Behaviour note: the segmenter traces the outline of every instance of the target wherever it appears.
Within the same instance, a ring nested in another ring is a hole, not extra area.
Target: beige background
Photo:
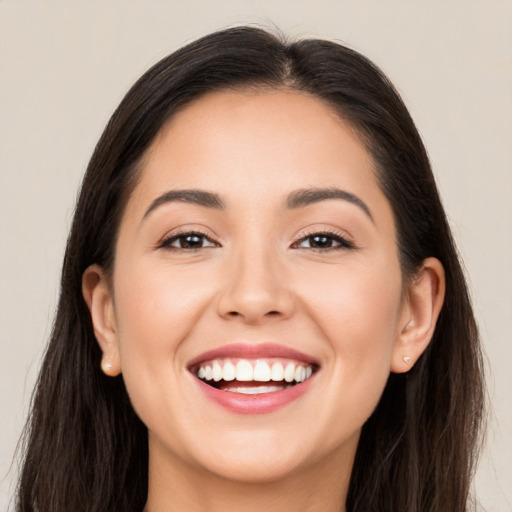
[[[488,512],[512,511],[512,270],[512,0],[423,1],[355,0],[235,0],[125,1],[103,0],[49,1],[0,0],[0,354],[0,510],[13,510],[9,504],[15,480],[15,468],[8,472],[26,411],[56,302],[61,261],[77,188],[93,148],[107,120],[129,86],[149,66],[184,43],[213,30],[246,22],[276,25],[292,36],[320,36],[342,40],[375,60],[385,70],[402,93],[428,147],[446,208],[466,265],[490,367],[489,391],[493,406],[487,445],[476,481],[476,493]]]

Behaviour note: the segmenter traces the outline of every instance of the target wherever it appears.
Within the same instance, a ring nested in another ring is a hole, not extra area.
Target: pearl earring
[[[403,355],[403,360],[406,364],[407,363],[410,361],[410,356],[406,356],[408,355],[404,356]]]
[[[103,372],[107,374],[112,368],[112,364],[108,362],[109,363],[104,363],[103,368]]]

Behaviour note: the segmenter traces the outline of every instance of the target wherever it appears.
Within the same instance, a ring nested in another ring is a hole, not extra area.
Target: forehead
[[[145,157],[140,178],[132,199],[145,203],[166,190],[197,188],[214,191],[228,200],[248,204],[257,198],[259,202],[279,200],[291,190],[312,187],[340,187],[371,202],[382,202],[384,198],[376,180],[373,160],[359,138],[355,129],[338,115],[331,106],[306,92],[283,90],[259,90],[233,91],[229,90],[207,94],[175,114],[160,131]]]

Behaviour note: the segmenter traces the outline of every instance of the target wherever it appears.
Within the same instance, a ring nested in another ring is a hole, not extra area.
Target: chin
[[[250,455],[243,459],[239,457],[234,460],[220,459],[204,468],[212,474],[223,479],[246,484],[268,484],[285,480],[292,477],[307,465],[303,459],[299,457],[262,456],[260,455],[251,459]]]

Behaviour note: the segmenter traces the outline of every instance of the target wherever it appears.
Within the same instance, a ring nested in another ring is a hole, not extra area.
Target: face
[[[180,464],[229,478],[246,481],[271,479],[330,460],[352,461],[361,428],[376,406],[389,375],[392,358],[406,319],[392,210],[377,183],[372,160],[352,128],[323,103],[303,92],[214,92],[177,113],[159,133],[144,161],[140,176],[120,224],[112,283],[111,310],[112,340],[102,348],[118,362],[134,408],[149,430],[150,460],[165,464]]]

